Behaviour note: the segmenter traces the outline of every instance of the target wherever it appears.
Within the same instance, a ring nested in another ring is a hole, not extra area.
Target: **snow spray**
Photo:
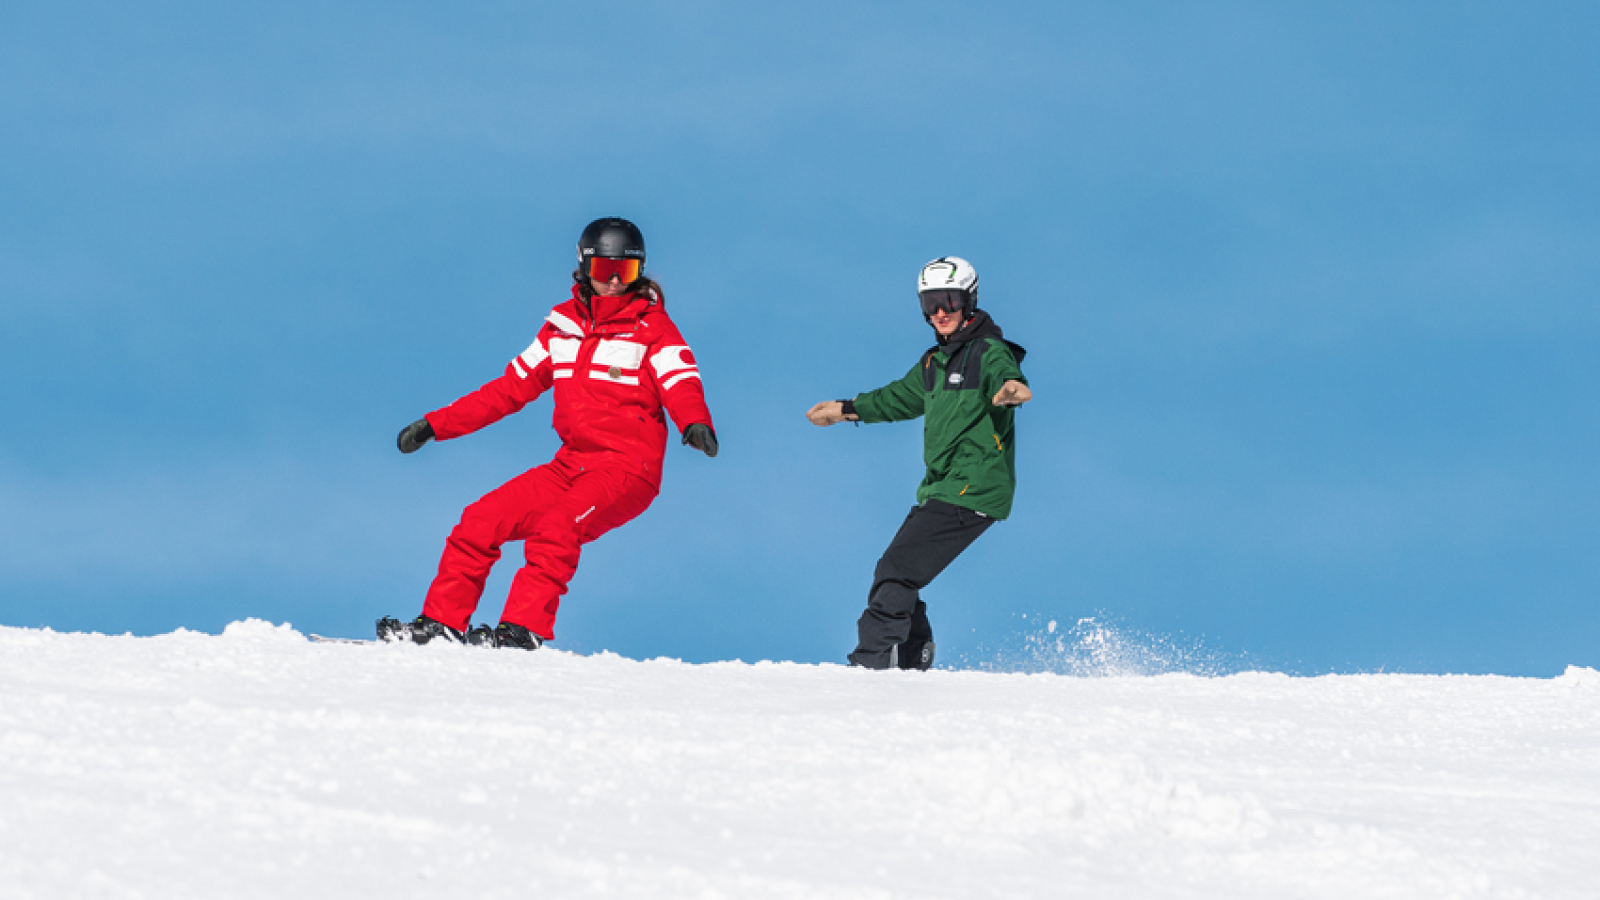
[[[1182,672],[1211,678],[1252,668],[1242,655],[1225,653],[1205,647],[1200,641],[1184,641],[1168,636],[1151,634],[1107,622],[1102,616],[1079,618],[1074,625],[1064,627],[1056,620],[1037,615],[1021,615],[1029,623],[994,648],[984,645],[962,658],[957,668],[1023,673],[1049,673],[1079,677],[1140,677]]]

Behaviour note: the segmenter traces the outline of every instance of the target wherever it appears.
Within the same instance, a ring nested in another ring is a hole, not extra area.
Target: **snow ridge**
[[[797,897],[1589,897],[1600,821],[1600,671],[1574,667],[1557,679],[1375,675],[1296,678],[1275,674],[1118,676],[1103,657],[1094,677],[977,671],[867,672],[834,665],[730,662],[700,665],[544,650],[529,654],[460,647],[315,644],[289,626],[244,620],[215,636],[185,631],[149,638],[0,628],[0,897],[128,897]],[[1092,623],[1052,631],[1070,651],[1095,634]]]

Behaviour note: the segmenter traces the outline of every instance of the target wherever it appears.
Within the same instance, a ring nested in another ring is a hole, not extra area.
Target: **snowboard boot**
[[[848,656],[851,666],[879,669],[927,670],[931,668],[934,659],[935,645],[933,641],[909,641],[905,643],[891,646],[887,653],[868,654],[858,650]]]
[[[933,641],[925,641],[919,642],[912,640],[896,647],[893,653],[894,663],[898,668],[925,671],[931,668],[934,659],[935,645]]]
[[[425,644],[436,638],[442,638],[459,643],[466,643],[466,637],[463,633],[428,617],[420,615],[410,623],[404,623],[394,618],[386,617],[376,621],[377,639],[387,642],[410,642],[418,644]]]
[[[506,647],[527,650],[536,650],[542,646],[543,640],[540,636],[531,632],[523,626],[512,623],[503,622],[492,629],[487,624],[482,624],[472,629],[467,638],[473,645],[491,648]]]

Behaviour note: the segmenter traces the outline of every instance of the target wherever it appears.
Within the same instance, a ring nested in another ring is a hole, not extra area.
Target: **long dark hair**
[[[653,295],[654,303],[664,309],[664,291],[659,283],[641,273],[641,277],[628,285],[628,292],[648,296]],[[573,279],[579,290],[581,300],[588,305],[594,294],[589,278],[584,270],[584,266],[581,262],[579,266],[573,273]]]

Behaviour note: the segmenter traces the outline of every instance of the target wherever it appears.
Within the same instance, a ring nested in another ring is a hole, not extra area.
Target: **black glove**
[[[705,453],[708,457],[715,458],[718,453],[718,442],[714,432],[710,426],[704,423],[695,423],[688,426],[683,433],[683,443],[694,447]]]
[[[397,440],[397,445],[400,452],[408,454],[413,453],[435,437],[431,424],[424,418],[405,427],[399,434]]]

